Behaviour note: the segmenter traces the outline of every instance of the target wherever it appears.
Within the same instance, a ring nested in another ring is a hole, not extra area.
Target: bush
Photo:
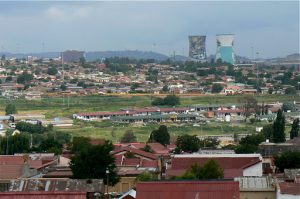
[[[155,98],[153,102],[151,104],[155,106],[164,105],[171,106],[180,105],[180,101],[179,97],[178,97],[175,95],[168,95],[164,98]]]
[[[300,152],[296,151],[287,151],[289,152],[284,152],[283,154],[279,156],[275,156],[275,164],[279,171],[283,172],[285,168],[286,169],[291,169],[300,168]]]

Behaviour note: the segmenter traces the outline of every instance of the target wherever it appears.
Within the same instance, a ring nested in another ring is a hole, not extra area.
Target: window
[[[9,183],[7,183],[1,182],[0,185],[0,192],[4,192],[9,190]]]

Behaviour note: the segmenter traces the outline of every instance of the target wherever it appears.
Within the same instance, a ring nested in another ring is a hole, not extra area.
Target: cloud
[[[93,11],[93,9],[92,8],[88,6],[84,7],[72,6],[68,7],[64,6],[52,6],[47,9],[44,12],[45,17],[47,17],[51,20],[53,20],[59,22],[68,22],[73,21],[84,18],[88,18]]]
[[[20,44],[25,52],[40,51],[42,41],[46,45],[45,50],[50,51],[63,50],[71,48],[86,50],[108,50],[129,49],[154,50],[170,55],[174,51],[181,54],[185,48],[185,55],[188,50],[188,35],[207,35],[207,47],[208,53],[215,53],[215,35],[221,33],[236,33],[236,49],[238,54],[247,55],[251,54],[248,46],[257,46],[268,56],[279,56],[281,52],[285,53],[299,51],[295,43],[299,40],[299,2],[189,2],[167,2],[163,1],[155,2],[127,2],[4,2],[0,2],[0,24],[1,28],[0,35],[0,45],[4,45],[7,50],[15,51],[16,42]],[[274,48],[273,43],[279,43],[282,48]],[[152,43],[158,44],[154,49]]]

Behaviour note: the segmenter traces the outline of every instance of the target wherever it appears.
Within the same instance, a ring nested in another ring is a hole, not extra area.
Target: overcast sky
[[[12,52],[23,52],[60,51],[68,49],[77,49],[87,51],[126,50],[134,50],[155,51],[170,55],[174,51],[178,54],[188,55],[188,35],[207,35],[206,48],[208,54],[214,54],[216,50],[215,34],[230,33],[235,34],[235,48],[236,54],[251,57],[251,47],[262,57],[272,57],[285,56],[292,53],[299,52],[299,1],[281,2],[264,2],[254,1],[248,2],[230,1],[226,2],[222,1],[207,2],[203,1],[197,2],[163,2],[157,1],[145,2],[52,2],[6,2],[0,1],[0,42],[1,50]]]

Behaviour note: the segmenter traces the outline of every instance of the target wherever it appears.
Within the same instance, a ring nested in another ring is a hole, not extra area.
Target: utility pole
[[[175,55],[176,57],[175,53],[177,52],[173,51],[173,60],[175,63]]]
[[[106,198],[110,199],[109,190],[109,171],[107,167],[106,171],[107,177],[107,197]]]
[[[30,150],[32,148],[33,144],[33,137],[31,133],[30,135]]]
[[[259,78],[258,80],[259,76],[259,69],[258,62],[259,52],[256,52],[256,60],[257,58],[256,68],[257,72],[256,70],[257,74],[257,90],[259,87]],[[257,93],[258,93],[258,92],[257,91]]]
[[[61,57],[62,71],[62,81],[64,84],[64,65],[63,56],[63,52],[61,53]]]
[[[69,94],[68,97],[68,102],[67,100],[68,104],[68,109],[69,107]]]
[[[6,147],[6,155],[8,155],[9,149],[9,136],[7,131],[6,133],[7,142]]]

